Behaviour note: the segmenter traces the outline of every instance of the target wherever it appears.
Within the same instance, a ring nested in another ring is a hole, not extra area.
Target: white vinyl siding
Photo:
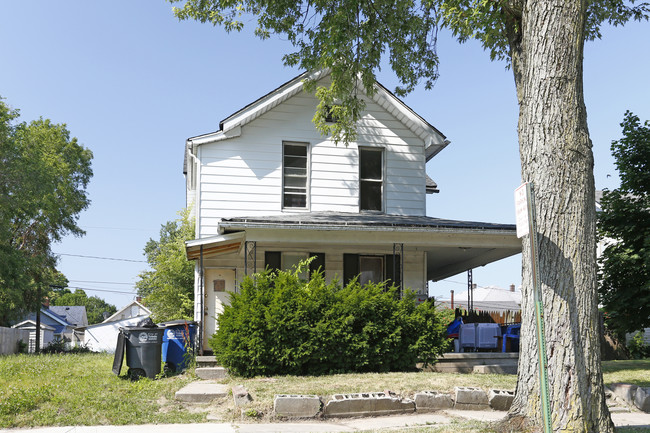
[[[371,100],[366,99],[366,111],[359,123],[357,143],[335,145],[329,138],[321,136],[312,123],[317,101],[313,95],[301,92],[241,128],[241,136],[200,146],[201,171],[198,192],[200,219],[199,236],[204,237],[216,234],[219,220],[230,217],[275,215],[296,210],[283,207],[283,143],[294,142],[309,143],[309,172],[307,209],[312,212],[329,211],[359,213],[359,162],[358,147],[383,149],[384,166],[383,211],[388,214],[425,215],[426,209],[424,143],[392,115]]]

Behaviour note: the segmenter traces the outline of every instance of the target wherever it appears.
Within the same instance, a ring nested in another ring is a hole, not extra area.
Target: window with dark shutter
[[[281,252],[277,251],[265,251],[265,267],[272,271],[276,271],[282,269],[282,256]]]
[[[310,258],[315,258],[310,262],[309,269],[309,279],[315,273],[319,271],[323,273],[325,272],[325,253],[313,253],[313,252],[309,254]]]
[[[359,150],[360,195],[360,210],[379,211],[383,211],[383,153],[382,149],[370,148],[361,148]]]

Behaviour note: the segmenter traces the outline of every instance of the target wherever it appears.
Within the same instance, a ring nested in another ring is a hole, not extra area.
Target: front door
[[[217,320],[218,315],[223,312],[224,305],[230,305],[230,293],[235,291],[235,269],[205,269],[205,281],[206,309],[204,319],[204,329],[203,350],[211,350],[208,343],[210,338],[218,329]]]

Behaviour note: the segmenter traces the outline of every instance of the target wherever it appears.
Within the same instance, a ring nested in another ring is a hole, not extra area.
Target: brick
[[[302,418],[309,418],[318,416],[322,407],[322,403],[319,396],[314,395],[276,395],[274,401],[274,411],[276,416]]]
[[[455,387],[455,409],[474,410],[486,410],[490,408],[486,392],[479,388],[463,387]]]
[[[636,391],[638,387],[637,385],[626,384],[622,383],[615,383],[610,386],[611,389],[617,397],[621,398],[626,404],[630,405],[634,405],[635,395]]]
[[[252,398],[246,389],[241,385],[237,385],[232,388],[233,399],[236,407],[240,407],[245,406],[252,401]]]
[[[324,415],[328,417],[353,417],[376,416],[411,413],[415,411],[415,401],[404,399],[381,392],[370,392],[368,393],[346,394],[339,394],[333,395],[331,400],[328,401],[324,409]]]
[[[415,399],[416,410],[419,412],[423,412],[441,410],[453,408],[453,401],[450,394],[434,391],[423,391],[415,394],[414,401]]]
[[[488,393],[488,400],[491,408],[495,410],[504,411],[509,410],[512,403],[515,395],[513,391],[491,389]]]
[[[634,403],[636,407],[645,412],[650,412],[650,387],[637,387],[634,397]]]

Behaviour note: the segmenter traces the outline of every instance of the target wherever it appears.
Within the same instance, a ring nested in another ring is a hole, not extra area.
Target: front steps
[[[194,373],[203,380],[191,383],[175,393],[175,398],[180,401],[196,403],[200,403],[209,402],[217,398],[227,397],[229,390],[227,385],[216,383],[220,380],[228,377],[227,369],[218,365],[216,359],[212,356],[197,356],[196,359],[197,366]]]

